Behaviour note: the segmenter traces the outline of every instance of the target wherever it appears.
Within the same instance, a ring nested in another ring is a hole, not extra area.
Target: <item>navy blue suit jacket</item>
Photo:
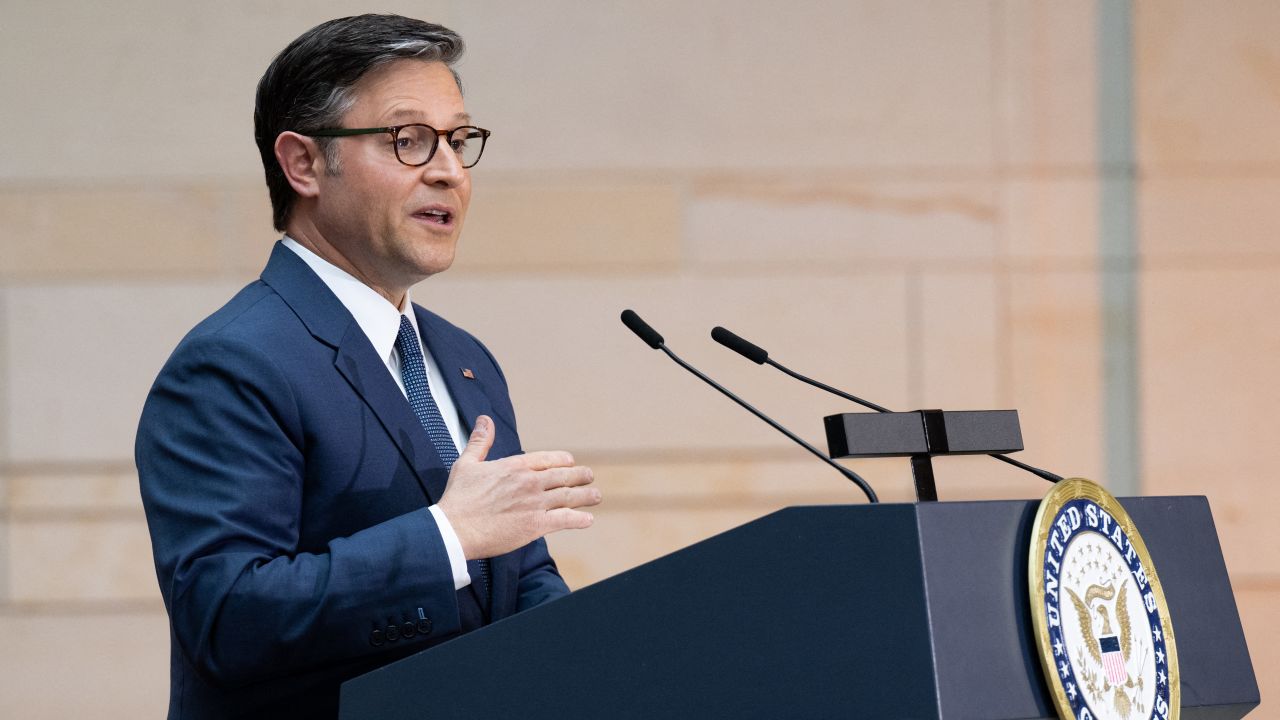
[[[171,623],[171,718],[336,716],[339,682],[567,592],[542,539],[491,561],[491,598],[469,588],[456,592],[447,553],[428,507],[442,495],[448,475],[422,425],[354,318],[302,260],[278,243],[261,277],[186,335],[162,369],[145,403],[137,438],[136,459],[160,587]],[[505,379],[491,354],[477,339],[435,315],[414,306],[423,341],[436,360],[468,430],[482,413],[495,420],[496,438],[489,460],[522,452]]]

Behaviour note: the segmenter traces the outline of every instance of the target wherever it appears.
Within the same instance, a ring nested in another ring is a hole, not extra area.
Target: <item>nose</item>
[[[468,169],[462,167],[462,160],[448,144],[446,138],[442,138],[429,162],[422,166],[422,181],[427,184],[445,187],[454,187],[463,182],[469,173]]]

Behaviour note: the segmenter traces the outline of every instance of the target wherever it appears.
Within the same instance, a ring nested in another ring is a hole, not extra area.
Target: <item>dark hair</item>
[[[262,160],[273,210],[274,227],[283,232],[296,196],[274,154],[274,142],[282,131],[308,132],[336,126],[355,101],[353,87],[366,72],[401,58],[444,62],[459,80],[453,65],[462,55],[465,47],[459,34],[442,26],[396,15],[367,14],[331,20],[316,26],[290,43],[272,62],[258,83],[254,113],[255,138]],[[316,138],[331,167],[336,167],[336,158],[331,151],[333,138]]]

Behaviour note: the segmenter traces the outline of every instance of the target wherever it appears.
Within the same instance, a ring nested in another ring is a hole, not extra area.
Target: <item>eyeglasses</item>
[[[349,129],[325,129],[302,133],[311,137],[341,137],[385,133],[391,134],[393,147],[397,158],[404,165],[416,167],[427,164],[434,156],[441,137],[447,138],[448,145],[458,158],[463,168],[470,168],[477,164],[483,152],[486,141],[491,134],[489,130],[473,126],[462,126],[449,130],[438,130],[426,124],[416,123],[386,127]]]

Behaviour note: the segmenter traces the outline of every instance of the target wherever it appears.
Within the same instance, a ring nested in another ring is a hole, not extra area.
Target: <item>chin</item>
[[[457,234],[425,233],[415,228],[416,232],[407,232],[398,235],[394,241],[396,259],[404,273],[416,276],[417,281],[449,269],[452,265],[456,256]]]
[[[423,279],[447,270],[452,266],[456,254],[451,246],[446,252],[441,248],[433,248],[423,253],[416,254],[409,263],[419,277]]]

